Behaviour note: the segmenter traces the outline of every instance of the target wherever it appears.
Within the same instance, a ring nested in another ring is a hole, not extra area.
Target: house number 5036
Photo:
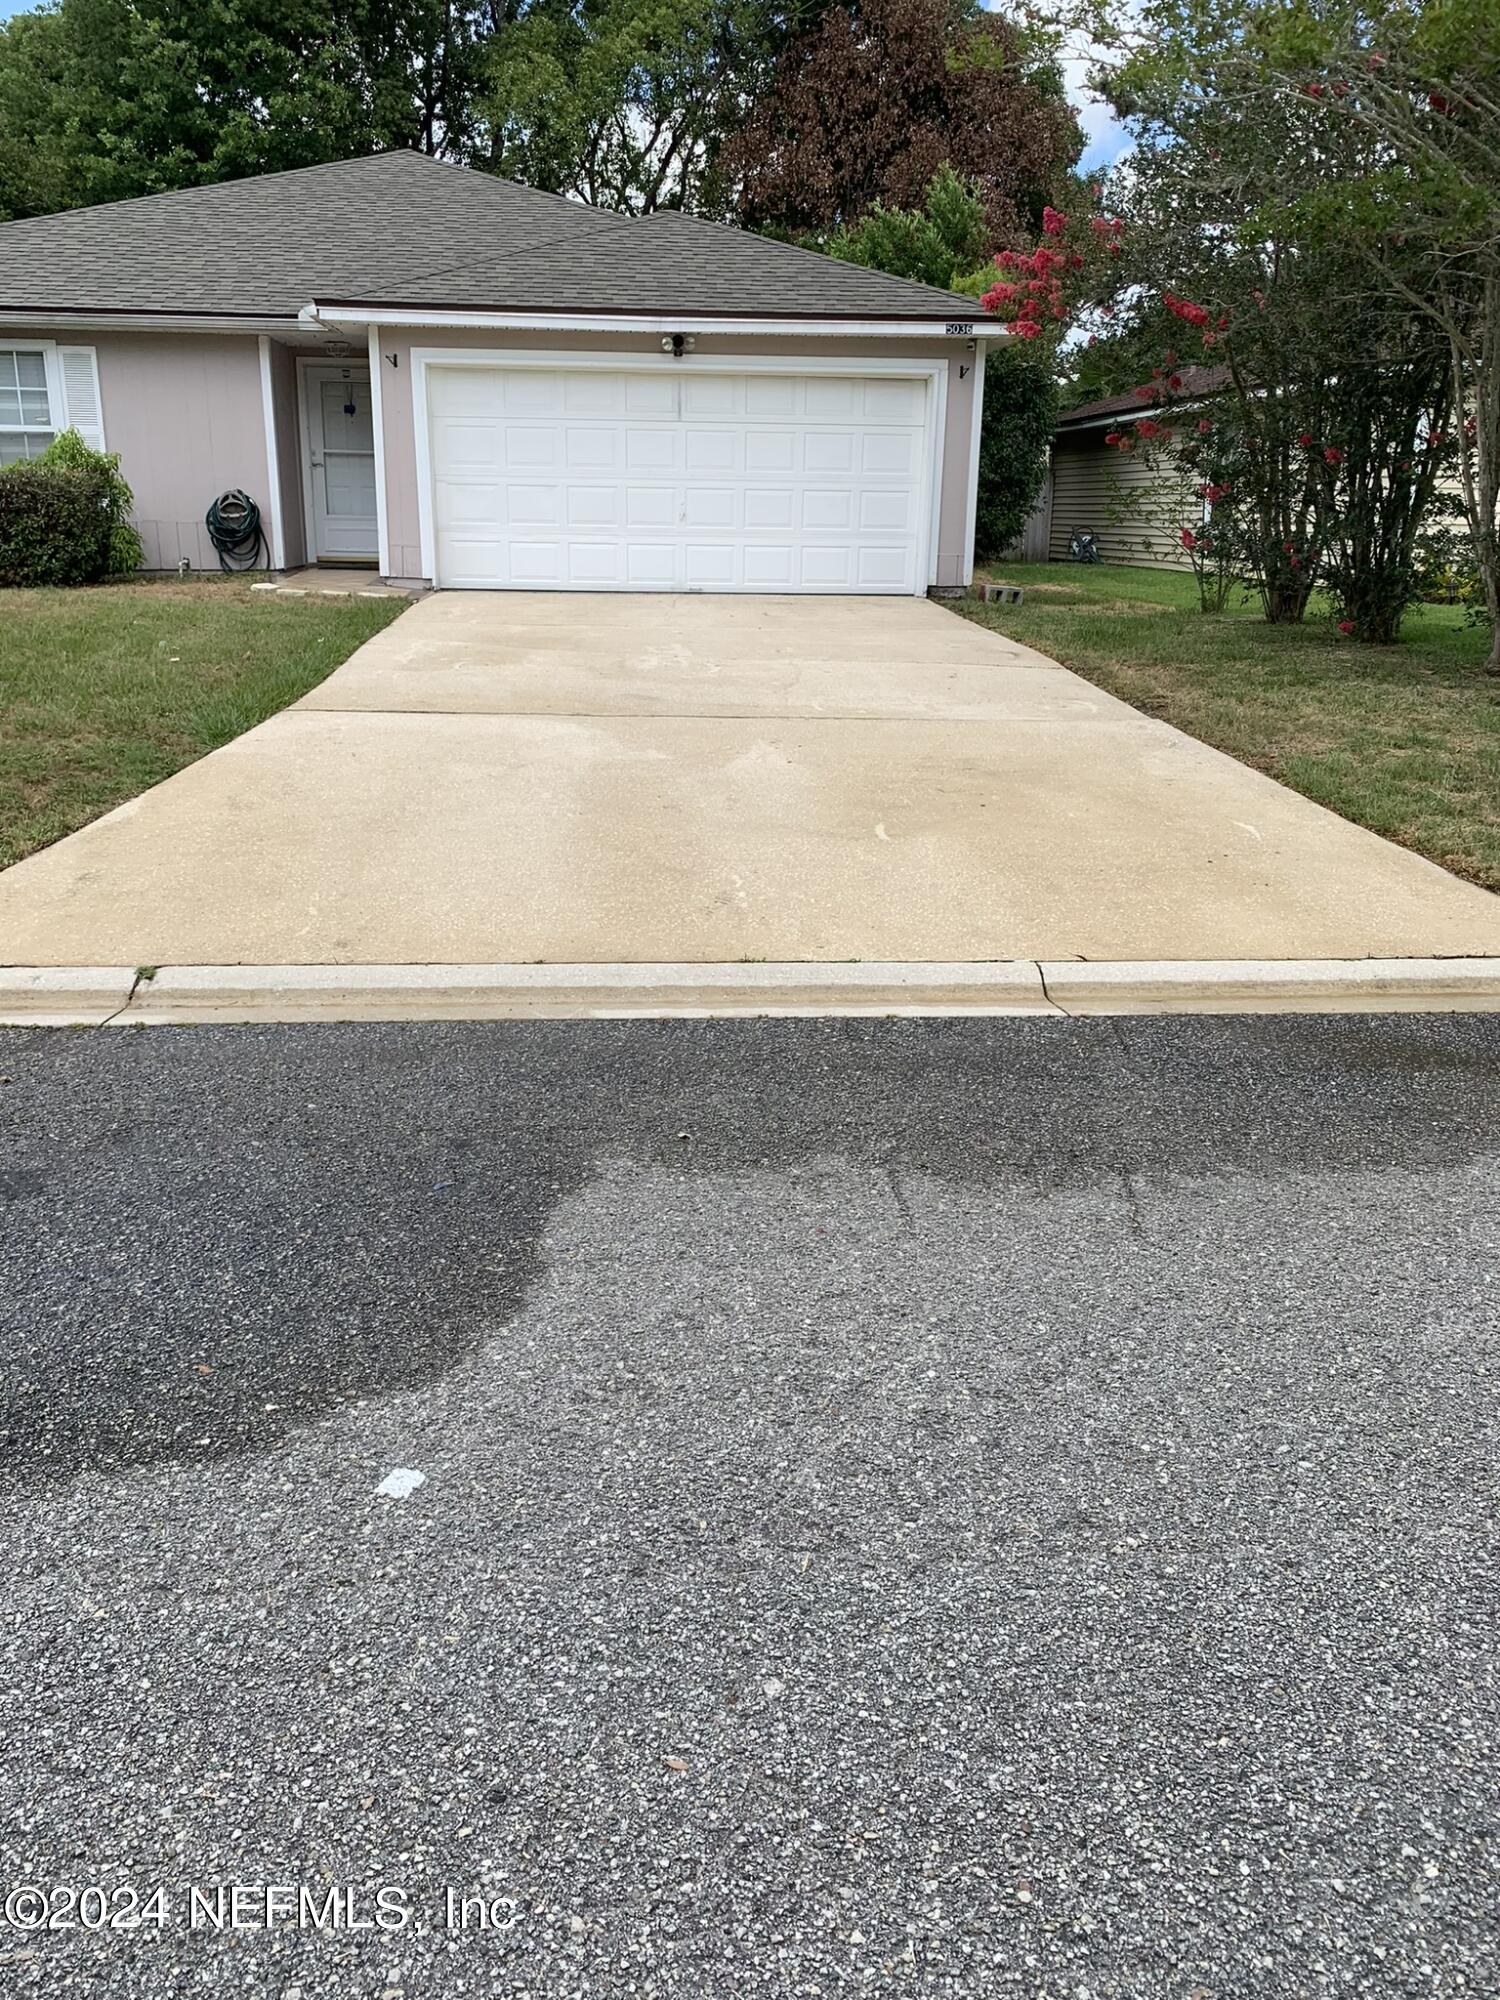
[[[974,331],[974,324],[970,322],[953,322],[946,325],[945,331],[948,335],[971,336]]]

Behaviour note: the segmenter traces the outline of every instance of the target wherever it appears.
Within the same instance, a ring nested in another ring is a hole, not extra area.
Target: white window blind
[[[95,450],[103,450],[105,446],[96,352],[93,347],[65,346],[59,348],[66,424],[79,432],[85,443]]]

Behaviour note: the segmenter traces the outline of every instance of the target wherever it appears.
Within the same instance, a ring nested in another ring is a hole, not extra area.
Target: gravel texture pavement
[[[1028,1996],[1028,2000],[1336,2000],[1500,1992],[1496,1485],[1500,1327],[1500,1020],[1403,1016],[1225,1020],[630,1023],[147,1030],[0,1034],[0,1562],[0,1891],[0,1993],[102,1999],[459,2000],[459,1996]],[[67,1928],[67,1887],[163,1899],[137,1928]]]

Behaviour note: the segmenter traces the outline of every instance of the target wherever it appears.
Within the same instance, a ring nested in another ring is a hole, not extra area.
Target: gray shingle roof
[[[679,214],[630,219],[421,155],[401,152],[219,184],[0,225],[0,314],[7,309],[291,316],[308,303],[468,309],[936,319],[977,318],[975,301]]]

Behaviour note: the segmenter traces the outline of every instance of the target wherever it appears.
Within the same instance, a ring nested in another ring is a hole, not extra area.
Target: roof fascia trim
[[[141,309],[99,310],[72,310],[48,306],[19,306],[0,302],[0,325],[9,326],[25,323],[93,330],[144,328],[156,331],[217,332],[282,334],[317,331],[295,315],[248,314],[243,316]]]
[[[755,335],[799,335],[831,338],[936,336],[975,339],[981,330],[987,340],[1004,330],[980,314],[968,319],[933,317],[878,319],[849,316],[716,317],[699,314],[616,314],[540,312],[461,311],[444,309],[348,306],[313,302],[298,315],[304,325],[351,328],[369,326],[553,332],[620,332]]]

